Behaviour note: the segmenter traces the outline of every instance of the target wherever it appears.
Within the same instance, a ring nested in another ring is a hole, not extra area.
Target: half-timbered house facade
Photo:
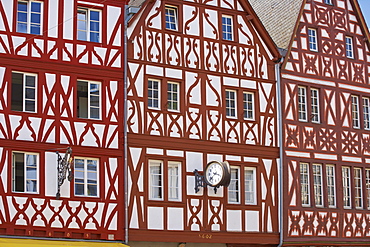
[[[226,246],[247,246],[251,244],[262,244],[275,247],[279,242],[278,203],[278,162],[279,152],[278,143],[277,104],[275,64],[279,57],[278,51],[247,1],[229,0],[195,1],[158,0],[146,1],[142,4],[132,1],[130,9],[138,11],[128,23],[128,108],[127,123],[128,127],[129,235],[131,246],[186,246],[177,244],[184,242],[198,246]],[[194,171],[204,172],[206,164],[213,161],[228,162],[230,166],[231,180],[229,187],[219,187],[216,192],[213,187],[196,187]]]
[[[124,58],[123,53],[124,1],[70,0],[0,0],[0,218],[0,235],[49,238],[61,238],[116,241],[124,239],[124,234],[123,137],[123,76]],[[56,196],[58,189],[58,158],[64,157],[68,147],[72,149],[72,158],[70,182],[66,178],[60,189],[60,195]]]
[[[370,71],[369,34],[357,0],[310,0],[300,1],[268,0],[264,1],[250,0],[262,21],[278,46],[287,52],[282,68],[281,77],[282,85],[283,139],[284,217],[283,238],[285,246],[327,245],[369,246],[370,233],[370,162],[369,139],[370,135],[369,114],[370,86],[369,75]]]

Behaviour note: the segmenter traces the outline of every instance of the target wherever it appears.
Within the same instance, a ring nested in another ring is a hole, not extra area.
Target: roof
[[[129,7],[141,7],[141,5],[147,0],[130,0],[128,4]]]
[[[249,0],[250,3],[257,15],[275,43],[279,48],[288,49],[290,44],[290,40],[294,37],[294,33],[296,24],[301,11],[302,5],[305,1],[303,0]],[[284,25],[281,25],[283,19]]]

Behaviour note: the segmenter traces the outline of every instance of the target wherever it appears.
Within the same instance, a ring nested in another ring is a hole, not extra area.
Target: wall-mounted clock
[[[231,175],[230,174],[230,167],[228,163],[229,162],[210,161],[206,166],[204,174],[205,182],[210,186],[215,187],[224,186],[228,186],[230,182]]]

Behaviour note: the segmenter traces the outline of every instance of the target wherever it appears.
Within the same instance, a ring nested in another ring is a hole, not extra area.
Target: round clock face
[[[208,164],[205,171],[205,178],[207,183],[212,186],[216,186],[220,184],[220,183],[223,179],[224,175],[224,168],[221,162],[212,162]]]

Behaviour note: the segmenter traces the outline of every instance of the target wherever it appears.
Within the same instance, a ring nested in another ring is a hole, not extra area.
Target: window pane
[[[13,153],[13,191],[18,192],[24,192],[25,190],[24,185],[25,187],[24,181],[25,183],[25,176],[24,178],[25,173],[24,156],[24,154],[22,153]]]
[[[19,73],[14,73],[13,71],[12,76],[12,86],[11,90],[12,90],[11,96],[12,94],[11,103],[11,109],[17,111],[23,111],[23,74]]]
[[[81,118],[88,118],[88,82],[86,81],[78,81],[77,86],[77,90],[78,104],[77,109],[78,107],[78,117]]]
[[[90,13],[90,20],[97,21],[97,23],[99,22],[100,18],[100,13],[99,11],[95,11],[91,10]]]

